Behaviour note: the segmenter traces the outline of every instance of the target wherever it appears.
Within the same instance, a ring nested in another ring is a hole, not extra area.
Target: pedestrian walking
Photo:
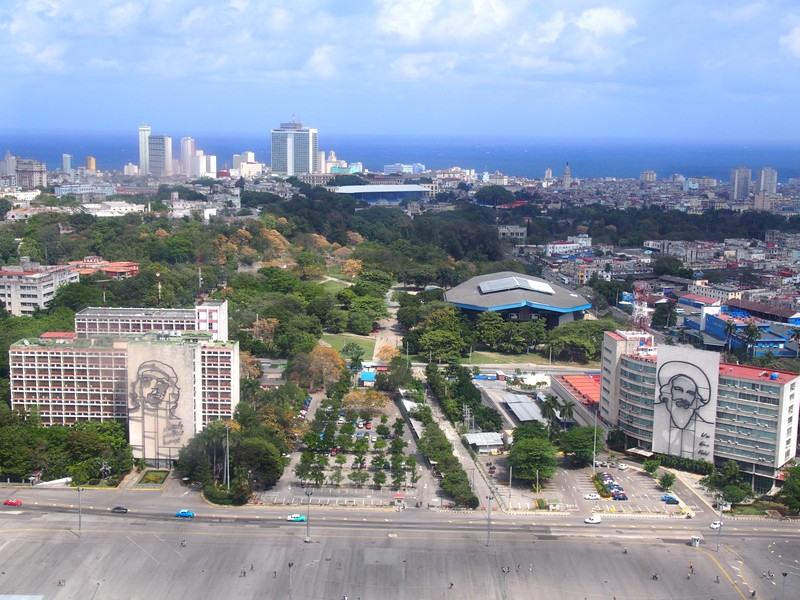
[[[532,572],[532,566],[533,566],[531,562],[529,565],[529,571]]]
[[[691,579],[691,571],[690,571],[688,572],[687,573],[687,580]]]
[[[276,579],[277,575],[277,571],[274,571],[273,578]]]
[[[186,547],[186,540],[184,539],[182,539],[180,543],[181,547]]]
[[[454,587],[454,583],[452,582],[450,582],[449,585],[449,589],[452,589]]]
[[[517,564],[516,569],[517,572],[519,572],[521,567],[521,564]]]
[[[717,575],[715,581],[718,585],[720,582],[720,580],[719,575]]]
[[[691,574],[694,574],[694,569],[693,564],[694,563],[690,562],[689,569]]]
[[[253,572],[254,570],[254,566],[251,562],[250,571]]]

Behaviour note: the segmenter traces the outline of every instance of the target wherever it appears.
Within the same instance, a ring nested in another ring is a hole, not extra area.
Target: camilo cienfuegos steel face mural
[[[128,403],[129,433],[135,457],[143,458],[154,464],[165,465],[169,461],[177,459],[179,449],[187,442],[193,431],[194,396],[199,386],[196,381],[193,366],[198,359],[196,347],[166,342],[139,346],[133,343],[129,347],[128,379],[129,383]]]
[[[700,460],[713,461],[719,362],[719,354],[678,347],[660,346],[659,351],[653,421],[653,451]]]

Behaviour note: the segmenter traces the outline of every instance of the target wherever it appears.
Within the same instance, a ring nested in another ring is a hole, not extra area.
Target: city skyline
[[[517,0],[476,0],[469,5],[453,0],[385,0],[347,5],[327,1],[254,3],[247,0],[214,1],[202,6],[183,1],[142,5],[118,1],[91,8],[76,0],[55,0],[44,3],[15,2],[0,11],[1,41],[15,83],[0,100],[0,110],[7,117],[0,130],[97,132],[131,130],[146,122],[158,131],[259,132],[266,138],[276,123],[296,119],[330,134],[497,135],[544,138],[734,140],[794,140],[800,132],[800,124],[790,117],[800,82],[790,76],[800,65],[800,8],[788,1],[722,2],[611,1],[558,3]]]

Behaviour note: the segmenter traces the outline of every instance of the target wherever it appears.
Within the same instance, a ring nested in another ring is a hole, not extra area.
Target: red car
[[[17,499],[7,499],[4,501],[4,505],[9,506],[13,506],[17,507],[22,505],[22,501]]]

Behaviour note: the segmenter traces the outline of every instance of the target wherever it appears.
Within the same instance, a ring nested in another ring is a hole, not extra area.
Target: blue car
[[[304,522],[307,520],[305,515],[296,514],[292,514],[287,517],[287,521],[292,522]]]
[[[667,501],[675,499],[675,497],[671,495],[667,494],[668,495],[664,495],[661,499],[662,501],[667,502]]]
[[[176,517],[183,518],[188,518],[193,519],[195,515],[196,514],[192,511],[187,509],[181,509],[176,513]]]

